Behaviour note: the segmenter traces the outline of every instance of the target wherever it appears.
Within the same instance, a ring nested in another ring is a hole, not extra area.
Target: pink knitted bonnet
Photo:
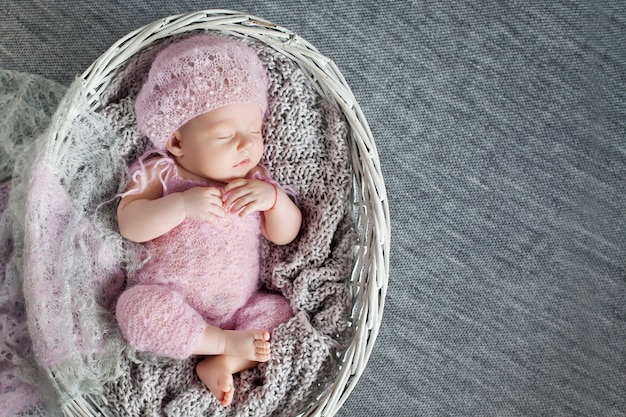
[[[212,110],[229,104],[252,103],[258,104],[264,113],[267,107],[267,80],[264,66],[255,52],[242,42],[214,34],[207,33],[189,37],[171,44],[158,53],[150,69],[147,80],[136,98],[135,109],[139,128],[150,140],[156,149],[164,149],[168,140],[177,129],[195,117]]]

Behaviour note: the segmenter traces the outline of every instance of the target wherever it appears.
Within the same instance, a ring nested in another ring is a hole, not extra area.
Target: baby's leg
[[[234,394],[234,390],[233,375],[241,371],[252,368],[257,365],[257,362],[226,355],[208,357],[196,365],[196,372],[198,376],[220,403],[224,407],[228,406],[232,401]]]
[[[136,285],[124,291],[117,302],[116,315],[122,333],[132,347],[140,351],[149,352],[176,359],[184,359],[190,356],[202,337],[206,324],[202,316],[189,306],[182,295],[166,287],[157,285]]]
[[[261,330],[246,330],[242,331],[232,330],[224,330],[212,325],[207,325],[200,341],[192,353],[199,355],[226,355],[247,360],[259,362],[264,362],[270,359],[271,355],[270,342],[269,343],[270,335],[267,331]]]
[[[279,325],[287,322],[294,316],[288,299],[281,295],[273,293],[262,292],[258,292],[249,299],[244,307],[241,308],[236,314],[236,328],[242,330],[260,328],[266,329],[270,332]]]

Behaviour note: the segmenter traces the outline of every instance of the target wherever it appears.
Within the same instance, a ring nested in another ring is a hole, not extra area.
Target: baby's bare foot
[[[258,330],[252,330],[250,331],[226,331],[226,340],[224,354],[258,362],[265,362],[269,360],[271,356],[270,334],[266,331]]]
[[[223,357],[210,357],[200,362],[196,367],[196,373],[205,385],[217,399],[223,407],[230,405],[233,399],[234,393],[234,386],[233,377],[230,370],[223,359]]]

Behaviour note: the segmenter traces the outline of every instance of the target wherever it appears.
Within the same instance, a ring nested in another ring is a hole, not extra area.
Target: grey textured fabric
[[[386,181],[392,217],[391,273],[383,325],[369,365],[338,416],[626,416],[626,4],[620,0],[590,2],[585,0],[544,2],[404,1],[393,2],[223,1],[218,4],[196,1],[113,0],[94,4],[72,1],[5,1],[0,19],[0,67],[34,73],[66,85],[116,40],[137,27],[164,16],[213,7],[235,9],[263,17],[297,32],[335,61],[353,89],[375,135]]]

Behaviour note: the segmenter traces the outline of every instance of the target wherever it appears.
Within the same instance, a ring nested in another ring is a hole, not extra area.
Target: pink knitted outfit
[[[118,300],[116,314],[123,335],[134,349],[182,360],[189,357],[199,342],[207,324],[211,324],[227,330],[263,329],[270,331],[280,324],[287,322],[293,314],[288,300],[281,295],[266,292],[260,289],[259,274],[260,213],[256,212],[243,218],[231,213],[214,224],[200,221],[187,220],[164,235],[144,244],[152,255],[150,261],[136,274],[136,283],[125,291]],[[164,195],[175,192],[181,192],[195,186],[206,186],[211,184],[180,177],[172,160],[165,179]]]

